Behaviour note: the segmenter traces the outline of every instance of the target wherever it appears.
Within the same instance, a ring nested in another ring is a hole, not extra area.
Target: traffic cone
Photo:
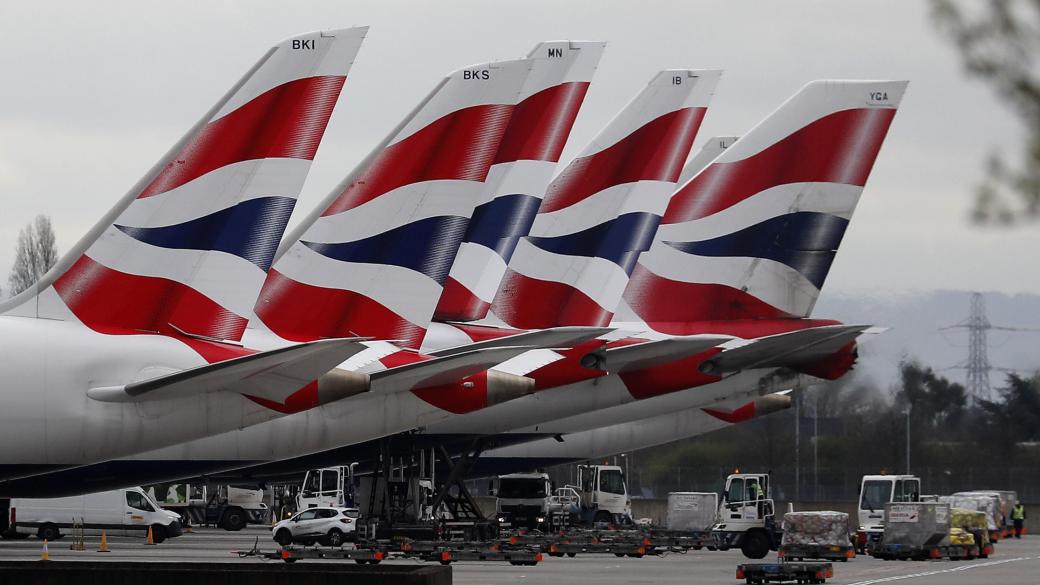
[[[147,532],[147,535],[145,545],[155,545],[156,543],[154,542],[153,535],[152,527],[150,525]]]
[[[99,548],[97,552],[106,553],[110,551],[108,544],[106,532],[103,529],[101,536],[100,544]]]
[[[44,538],[40,559],[40,561],[49,561],[50,559],[49,554],[48,541]]]

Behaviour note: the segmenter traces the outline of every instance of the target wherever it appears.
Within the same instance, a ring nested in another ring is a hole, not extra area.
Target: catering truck
[[[544,473],[516,473],[498,476],[494,481],[492,493],[496,496],[496,514],[500,525],[533,529],[541,527],[548,519],[549,505],[552,494],[552,486],[548,475]]]
[[[73,528],[82,527],[84,534],[100,534],[103,530],[109,535],[136,535],[144,537],[151,527],[154,542],[159,543],[170,537],[180,537],[182,530],[178,514],[163,509],[139,487],[133,487],[70,497],[38,499],[32,498],[16,498],[10,500],[7,537],[14,537],[35,535],[42,540],[52,541],[72,532]]]

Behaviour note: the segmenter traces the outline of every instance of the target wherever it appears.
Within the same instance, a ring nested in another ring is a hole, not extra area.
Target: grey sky
[[[952,288],[1040,293],[1040,273],[1031,257],[1040,247],[1040,230],[1035,225],[1008,231],[980,229],[965,221],[985,155],[995,145],[1015,153],[1022,131],[985,85],[964,78],[955,52],[934,31],[925,2],[694,2],[690,1],[580,2],[526,0],[510,2],[148,2],[0,2],[0,198],[0,279],[5,287],[18,229],[38,213],[51,214],[62,251],[74,243],[273,42],[306,30],[367,24],[372,26],[328,130],[294,217],[303,216],[449,70],[488,59],[521,57],[538,41],[565,38],[607,40],[608,48],[563,157],[570,159],[659,68],[719,66],[726,69],[695,148],[712,135],[743,133],[811,78],[906,78],[912,81],[827,283],[828,292],[857,293]]]

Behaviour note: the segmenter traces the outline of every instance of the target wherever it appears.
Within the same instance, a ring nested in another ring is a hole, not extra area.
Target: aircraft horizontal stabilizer
[[[611,332],[613,328],[605,327],[563,326],[545,329],[528,331],[512,335],[439,350],[427,353],[432,356],[443,357],[479,349],[507,346],[528,346],[532,348],[559,348],[572,347],[580,343]]]
[[[876,333],[877,329],[867,325],[830,325],[799,330],[755,339],[750,343],[727,349],[711,360],[704,362],[701,366],[701,372],[719,375],[755,368],[797,367],[812,363],[832,355],[864,333]]]
[[[325,375],[345,360],[367,348],[353,338],[341,339],[330,339],[298,344],[209,364],[142,381],[116,386],[90,388],[86,393],[92,399],[105,402],[126,402],[167,399],[218,391],[229,391],[280,402],[290,395]],[[368,384],[358,376],[357,384]],[[348,377],[352,372],[339,372]]]
[[[529,346],[481,348],[480,349],[408,364],[376,372],[370,374],[374,390],[384,392],[407,391],[437,386],[458,381],[493,367],[512,358],[531,350]]]
[[[674,337],[606,349],[604,364],[606,371],[613,373],[639,370],[687,358],[733,340],[733,336],[709,335],[697,335],[684,337]]]

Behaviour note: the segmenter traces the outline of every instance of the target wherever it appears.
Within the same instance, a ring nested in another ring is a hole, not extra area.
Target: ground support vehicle
[[[384,551],[369,549],[284,547],[278,551],[264,552],[255,548],[248,551],[239,551],[238,556],[242,558],[249,557],[258,557],[273,560],[282,560],[287,563],[293,563],[299,560],[309,559],[316,560],[352,560],[359,564],[378,564],[388,556]]]
[[[787,561],[816,560],[824,560],[844,562],[856,557],[852,545],[832,545],[810,544],[803,544],[799,545],[780,545],[777,556]]]
[[[738,565],[736,571],[736,578],[749,584],[794,582],[799,583],[825,583],[827,578],[833,577],[833,568],[831,564],[826,562],[810,563],[755,563]]]
[[[717,522],[712,529],[715,547],[720,551],[738,547],[747,558],[756,559],[764,558],[770,550],[777,550],[782,540],[782,530],[777,526],[768,474],[744,474],[736,473],[727,477],[726,490],[719,505]]]
[[[884,531],[884,504],[891,502],[921,502],[921,492],[920,479],[912,475],[867,475],[862,477],[859,491],[858,514],[859,526],[855,541],[857,552],[862,554],[877,546]]]
[[[505,475],[501,475],[492,481],[491,494],[496,496],[496,515],[500,527],[518,527],[534,529],[544,526],[547,520],[552,492],[549,476],[544,473],[516,473]]]
[[[270,525],[270,511],[263,501],[264,490],[214,484],[177,484],[169,483],[149,486],[145,488],[146,492],[153,494],[157,502],[165,509],[180,515],[181,521],[184,525],[218,526],[228,531],[238,531],[249,525]]]
[[[177,514],[163,509],[139,487],[134,487],[75,496],[56,498],[16,498],[10,500],[5,538],[11,537],[15,538],[35,535],[42,540],[53,541],[75,531],[81,534],[136,535],[144,537],[151,530],[153,543],[162,543],[166,538],[181,536],[182,527]]]

